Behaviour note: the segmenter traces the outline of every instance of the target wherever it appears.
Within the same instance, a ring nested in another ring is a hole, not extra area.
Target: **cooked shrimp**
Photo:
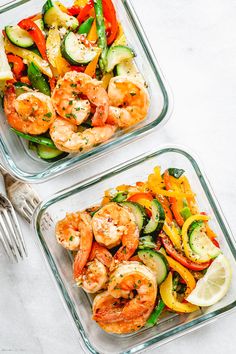
[[[149,107],[150,101],[148,92],[144,85],[138,80],[132,77],[120,76],[116,76],[110,80],[108,90],[109,102],[110,100],[109,114],[108,118],[106,122],[109,124],[114,124],[122,128],[126,128],[131,126],[143,120],[147,115]]]
[[[151,313],[153,308],[151,307],[145,315],[139,316],[137,313],[137,317],[130,320],[123,320],[115,322],[109,321],[105,322],[98,320],[97,322],[101,328],[103,328],[106,332],[110,333],[121,334],[125,334],[133,332],[138,330],[144,326],[147,320]],[[114,312],[120,309],[128,301],[120,298],[118,302],[117,299],[110,295],[108,291],[104,291],[96,296],[93,303],[93,314],[96,314],[101,308],[105,308],[113,310]]]
[[[87,119],[91,112],[91,104],[95,105],[96,107],[95,113],[92,119],[93,126],[104,125],[108,116],[109,101],[107,92],[101,85],[100,81],[93,79],[88,75],[74,71],[70,71],[65,74],[63,78],[59,79],[55,88],[52,94],[52,102],[57,112],[60,116],[74,124],[79,125]]]
[[[73,267],[73,272],[75,281],[82,273],[83,269],[87,262],[92,247],[93,237],[92,229],[91,224],[91,217],[88,213],[84,212],[78,212],[80,220],[79,224],[80,240],[79,248],[74,260]]]
[[[89,256],[89,261],[91,261],[95,259],[96,258],[108,268],[109,268],[112,266],[113,262],[113,257],[111,253],[103,246],[102,246],[95,241],[92,246],[91,252]]]
[[[148,267],[138,262],[122,262],[110,276],[107,294],[103,297],[95,298],[93,306],[93,319],[99,322],[106,323],[119,323],[129,321],[134,321],[137,319],[147,319],[155,304],[157,293],[157,284],[155,275]]]
[[[67,213],[65,218],[57,222],[55,230],[57,241],[65,248],[72,251],[76,251],[82,248],[83,250],[86,246],[86,252],[88,252],[87,260],[92,246],[92,240],[90,246],[90,240],[92,239],[91,218],[89,214],[85,212],[77,212],[75,213]],[[82,243],[84,240],[88,242],[88,247]]]
[[[14,86],[9,86],[5,92],[4,101],[4,108],[7,119],[10,126],[23,133],[28,134],[37,135],[45,133],[49,128],[55,118],[55,113],[50,97],[42,93],[34,91],[27,92],[20,94],[17,98]]]
[[[133,254],[138,247],[139,239],[139,231],[137,226],[133,214],[129,210],[122,207],[115,203],[110,203],[105,205],[99,210],[95,214],[92,219],[92,225],[94,236],[96,240],[99,244],[103,245],[108,248],[112,248],[122,243],[122,245],[117,252],[114,257],[117,261],[128,260]]]
[[[89,258],[89,262],[85,266],[81,275],[77,280],[77,285],[82,287],[86,292],[91,293],[95,293],[107,287],[108,279],[108,275],[109,269],[113,262],[113,258],[110,252],[104,247],[100,245],[96,242],[94,242],[92,248]]]
[[[106,125],[102,127],[96,127],[87,129],[82,132],[78,132],[78,129],[76,125],[61,118],[57,117],[52,125],[50,129],[50,134],[51,138],[58,149],[69,153],[80,152],[88,150],[94,146],[106,141],[111,138],[115,131],[116,127],[112,125]]]
[[[95,293],[106,287],[108,280],[108,274],[107,269],[104,265],[103,263],[96,259],[92,261],[87,263],[87,264],[83,271],[82,275],[78,278],[76,279],[77,285],[82,287],[87,293]]]

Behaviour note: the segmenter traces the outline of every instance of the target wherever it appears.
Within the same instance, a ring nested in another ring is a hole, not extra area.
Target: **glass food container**
[[[109,140],[87,152],[75,155],[69,155],[63,159],[53,163],[49,163],[39,159],[35,154],[28,149],[26,141],[16,136],[9,128],[3,111],[0,107],[0,125],[1,129],[0,142],[0,155],[7,170],[13,175],[19,179],[30,182],[42,182],[74,168],[79,167],[95,158],[124,144],[130,143],[139,137],[150,132],[156,127],[160,128],[167,120],[170,115],[171,109],[171,96],[166,83],[138,19],[135,13],[134,6],[135,0],[112,0],[116,8],[118,17],[120,19],[130,46],[136,54],[135,63],[147,82],[151,100],[149,113],[146,119],[135,126],[125,130],[119,131]],[[20,20],[41,11],[42,7],[46,0],[39,0],[35,1],[31,0],[14,0],[0,7],[0,29],[10,24],[15,24]],[[63,4],[70,6],[73,1],[63,0]]]
[[[84,181],[70,188],[63,191],[42,203],[35,214],[35,231],[41,248],[54,276],[56,283],[77,330],[81,344],[86,351],[92,353],[136,353],[142,350],[159,346],[211,322],[235,308],[236,304],[236,246],[235,241],[205,175],[194,158],[187,152],[177,147],[165,147],[160,150],[142,155],[89,180]],[[170,314],[160,319],[159,324],[151,328],[145,328],[133,334],[125,335],[115,335],[106,333],[91,318],[91,298],[80,288],[75,285],[72,273],[72,259],[70,253],[57,243],[54,230],[56,222],[65,217],[66,212],[74,212],[98,204],[101,200],[104,191],[122,184],[133,184],[138,181],[144,181],[157,165],[161,166],[162,170],[171,167],[184,169],[193,190],[196,194],[197,203],[200,210],[205,212],[211,217],[210,226],[217,235],[222,251],[230,261],[233,271],[232,283],[226,296],[219,303],[191,314]]]

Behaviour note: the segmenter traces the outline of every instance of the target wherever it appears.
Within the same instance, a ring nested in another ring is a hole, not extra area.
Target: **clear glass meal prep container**
[[[0,155],[7,170],[13,175],[19,179],[30,182],[41,182],[86,163],[108,151],[114,150],[118,146],[129,143],[142,135],[146,134],[156,127],[160,128],[167,120],[170,115],[171,109],[170,94],[165,81],[139,21],[134,10],[135,0],[113,0],[117,11],[118,16],[122,24],[129,43],[137,55],[135,59],[136,64],[139,70],[143,75],[149,86],[149,90],[151,101],[148,117],[143,121],[137,125],[129,129],[117,132],[110,140],[98,146],[87,152],[75,156],[70,155],[61,160],[53,163],[49,163],[39,159],[35,154],[28,150],[26,141],[18,137],[10,130],[5,117],[4,112],[0,108],[0,125],[1,129],[0,140]],[[16,1],[8,2],[8,3],[0,7],[0,29],[10,24],[15,24],[21,19],[41,11],[42,7],[46,0],[26,0]],[[72,4],[72,1],[62,0],[62,3],[68,6]]]
[[[35,213],[34,223],[38,241],[53,275],[64,302],[77,328],[81,345],[89,353],[134,353],[156,347],[173,339],[185,334],[211,322],[215,319],[234,309],[236,302],[236,274],[235,270],[236,260],[236,246],[235,241],[214,195],[207,179],[194,158],[187,152],[177,147],[164,147],[157,151],[144,154],[88,180],[82,182],[59,193],[42,203]],[[171,167],[183,168],[194,192],[200,209],[211,216],[210,224],[217,236],[222,250],[229,260],[233,270],[233,274],[231,286],[227,294],[220,302],[215,305],[195,313],[178,315],[173,313],[161,319],[157,326],[150,329],[143,329],[133,334],[119,336],[104,332],[91,318],[91,298],[81,289],[77,288],[74,282],[72,272],[72,259],[70,253],[58,244],[55,238],[54,228],[56,222],[64,217],[66,213],[85,209],[99,203],[105,190],[121,184],[133,184],[138,181],[144,181],[157,165],[161,166],[162,170]]]

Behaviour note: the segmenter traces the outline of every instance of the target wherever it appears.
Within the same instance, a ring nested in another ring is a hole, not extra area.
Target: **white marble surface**
[[[176,143],[188,146],[199,155],[217,197],[232,229],[236,233],[235,205],[236,201],[236,169],[235,165],[236,143],[235,133],[236,125],[236,0],[144,0],[136,0],[137,10],[154,51],[173,90],[175,103],[172,117],[164,128],[132,146],[124,148],[111,157],[106,155],[104,164],[96,163],[57,179],[53,182],[35,186],[42,197],[47,197],[53,192],[116,163],[129,156],[137,155],[144,149],[156,147],[163,143]],[[18,265],[9,263],[0,248],[0,352],[36,354],[69,354],[82,352],[72,323],[65,311],[46,266],[42,255],[35,242],[35,235],[22,220],[22,225],[29,253],[28,259]],[[236,341],[236,317],[235,313],[214,323],[151,352],[162,354],[179,352],[183,354],[195,354],[200,351],[205,354],[235,353]]]

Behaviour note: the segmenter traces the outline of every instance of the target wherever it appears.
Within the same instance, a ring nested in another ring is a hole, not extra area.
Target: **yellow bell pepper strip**
[[[178,232],[177,228],[173,225],[170,226],[165,220],[165,222],[163,228],[163,230],[170,239],[174,245],[178,250],[182,250],[182,247],[181,236]]]
[[[125,35],[123,29],[122,25],[119,22],[118,25],[118,29],[119,27],[117,37],[114,42],[113,42],[111,46],[119,46],[117,45],[127,46],[127,40]]]
[[[108,89],[107,88],[112,77],[114,76],[112,72],[108,73],[105,73],[102,78],[101,81],[102,81],[102,85],[104,89]]]
[[[187,286],[187,288],[185,292],[184,297],[187,297],[192,291],[195,287],[196,286],[196,282],[193,276],[190,271],[178,262],[172,258],[166,255],[165,256],[171,269],[177,272],[182,278],[185,282]]]
[[[88,2],[88,0],[75,0],[73,4],[75,6],[84,7]]]
[[[10,80],[13,79],[13,74],[11,70],[11,68],[8,61],[7,56],[5,52],[4,46],[4,42],[2,34],[0,34],[0,87],[1,85],[0,89],[4,89],[6,81],[6,80]]]
[[[101,50],[99,50],[94,58],[87,66],[84,72],[86,74],[92,77],[93,78],[95,76],[97,64],[101,53]]]
[[[175,297],[173,293],[173,279],[172,274],[173,273],[169,272],[168,276],[160,286],[160,294],[163,301],[167,307],[174,311],[182,313],[190,313],[199,310],[199,306],[193,305],[189,303],[182,303],[178,301]]]
[[[209,216],[200,214],[195,214],[197,215],[193,215],[186,220],[182,228],[182,237],[183,247],[186,257],[193,261],[193,262],[200,263],[204,263],[210,260],[208,259],[203,259],[197,254],[193,253],[193,252],[190,247],[189,244],[188,230],[190,226],[194,221],[200,221],[198,220],[207,221],[209,220]]]
[[[62,12],[67,13],[67,9],[61,2],[57,1],[55,3],[59,8]]]
[[[192,214],[196,214],[199,213],[198,208],[196,204],[195,198],[193,193],[192,195],[190,195],[185,199],[187,199],[188,205]],[[187,193],[192,193],[192,191],[188,180],[186,176],[181,176],[178,180],[178,181],[183,187],[184,192]]]
[[[53,75],[48,62],[42,59],[40,56],[29,50],[18,47],[14,45],[6,38],[4,40],[5,49],[7,53],[11,53],[16,55],[28,61],[29,63],[32,62],[39,68],[41,72],[50,78],[52,78]]]
[[[70,64],[62,57],[60,49],[61,41],[61,40],[58,28],[56,24],[55,24],[49,29],[46,44],[47,54],[50,65],[51,64],[54,69],[56,75],[63,76],[66,72],[70,71]]]
[[[98,38],[97,34],[97,30],[96,21],[93,21],[92,27],[91,28],[89,32],[87,37],[88,41],[95,42],[96,42]]]

